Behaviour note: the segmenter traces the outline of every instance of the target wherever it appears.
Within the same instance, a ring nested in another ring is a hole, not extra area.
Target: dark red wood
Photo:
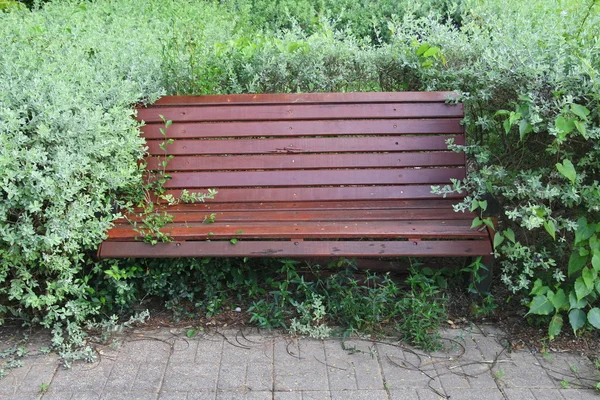
[[[153,107],[158,106],[220,104],[238,104],[257,103],[270,104],[293,103],[342,103],[395,102],[443,102],[450,98],[455,99],[458,93],[453,92],[351,92],[349,93],[306,93],[284,94],[236,94],[214,95],[192,96],[167,96],[163,97],[154,103]]]
[[[420,184],[444,184],[453,179],[465,179],[465,168],[426,168],[424,169],[369,169],[347,170],[323,170],[275,171],[255,171],[217,172],[177,172],[170,174],[172,178],[165,183],[164,188],[197,188],[210,187],[214,188],[237,187],[276,187],[309,186],[367,185],[397,185]]]
[[[349,257],[382,256],[460,256],[489,255],[492,251],[489,230],[470,229],[473,213],[454,213],[452,207],[463,195],[440,196],[431,193],[431,184],[447,184],[452,179],[463,179],[466,173],[464,154],[449,152],[446,143],[450,138],[457,144],[465,144],[464,130],[460,123],[463,113],[463,105],[444,104],[447,98],[456,94],[445,92],[406,92],[402,93],[341,93],[192,96],[165,97],[149,108],[139,109],[138,118],[149,123],[142,130],[147,140],[149,155],[147,169],[162,170],[160,145],[166,139],[159,130],[165,126],[159,115],[174,122],[167,130],[167,137],[176,139],[166,150],[174,156],[165,169],[172,177],[166,184],[167,194],[179,195],[183,189],[202,192],[210,188],[218,189],[217,197],[202,204],[178,204],[165,209],[174,219],[161,230],[180,242],[151,245],[141,243],[131,221],[143,222],[143,217],[133,214],[117,221],[99,250],[101,257],[268,256],[344,256]],[[236,245],[229,243],[231,237],[239,240]]]
[[[464,166],[464,157],[462,153],[436,151],[432,152],[380,153],[375,158],[373,154],[342,153],[338,154],[300,154],[292,156],[279,154],[265,155],[200,156],[179,156],[168,161],[165,171],[201,171],[234,170],[244,171],[251,170],[298,170],[344,168],[382,168],[448,166]],[[162,157],[148,157],[147,162],[149,170],[162,170]]]
[[[272,202],[232,203],[216,203],[212,202],[204,203],[188,204],[182,203],[174,205],[168,207],[169,212],[197,212],[202,213],[219,211],[238,212],[288,211],[301,211],[324,210],[330,211],[391,210],[405,210],[408,212],[428,212],[452,210],[453,205],[457,204],[457,200],[443,199],[437,200],[407,200],[343,201],[322,201],[316,202],[312,201],[300,202]],[[470,216],[470,213],[453,213],[459,216],[464,215]]]
[[[345,187],[267,188],[223,189],[219,189],[217,195],[214,200],[205,200],[209,202],[248,202],[255,203],[259,202],[312,201],[341,201],[349,199],[358,200],[400,200],[423,199],[443,199],[441,195],[431,194],[431,185],[407,185],[402,187],[396,186],[367,186]],[[178,198],[181,194],[182,189],[168,190],[165,192]],[[465,196],[454,193],[445,197],[449,199],[459,199]],[[204,190],[189,190],[190,193],[198,192],[203,194]]]
[[[437,241],[325,241],[248,241],[240,240],[234,245],[227,241],[159,243],[153,246],[140,242],[103,242],[98,253],[100,257],[119,258],[163,258],[186,257],[216,257],[223,256],[234,257],[238,256],[263,257],[362,257],[368,256],[393,257],[403,256],[410,257],[426,257],[449,256],[460,257],[488,255],[493,251],[487,240]]]
[[[295,104],[283,105],[277,104],[265,105],[261,104],[239,105],[173,106],[139,109],[137,118],[146,122],[162,122],[161,114],[166,120],[177,122],[204,121],[251,121],[274,120],[304,120],[349,119],[392,118],[462,118],[463,111],[461,106],[441,103],[391,103],[375,104],[369,103],[351,104]]]
[[[168,212],[173,216],[173,222],[177,223],[215,221],[220,223],[285,221],[289,222],[310,221],[318,222],[335,221],[395,221],[408,220],[413,221],[436,220],[466,220],[470,221],[473,219],[471,213],[457,213],[450,209],[379,209],[371,210],[367,209],[341,210],[296,210],[280,211],[266,210],[256,207],[255,211],[217,211],[202,209],[183,211],[178,211],[167,208]],[[143,216],[129,215],[129,221],[141,221]],[[116,220],[116,223],[129,224],[125,219]],[[161,214],[163,210],[157,208],[157,213]],[[214,218],[209,217],[214,213]]]
[[[284,121],[217,122],[179,123],[171,125],[166,131],[168,138],[203,138],[285,136],[285,137],[304,136],[371,135],[426,134],[453,134],[464,133],[459,118],[451,118],[447,119],[402,119],[382,120],[378,119],[356,120]],[[150,139],[163,139],[164,137],[160,130],[165,128],[163,121],[159,123],[149,123],[141,128],[145,138]]]
[[[166,146],[167,152],[172,155],[245,154],[273,154],[306,153],[322,153],[331,152],[335,153],[350,152],[357,152],[361,153],[382,151],[387,152],[420,151],[432,151],[447,150],[446,141],[452,139],[455,144],[465,144],[464,136],[460,135],[456,136],[441,135],[438,136],[364,137],[307,138],[267,139],[188,140],[177,140],[173,143]],[[159,146],[165,141],[151,140],[147,142],[149,155],[163,155],[164,151]]]

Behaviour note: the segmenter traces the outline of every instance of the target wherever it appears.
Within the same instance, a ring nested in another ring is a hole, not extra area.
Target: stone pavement
[[[295,338],[274,333],[247,329],[241,330],[215,331],[187,339],[184,330],[139,330],[122,337],[119,348],[98,347],[99,357],[94,363],[77,362],[68,370],[60,366],[56,355],[50,354],[25,357],[23,367],[10,370],[9,375],[0,380],[0,400],[42,400],[158,399],[163,400],[277,399],[281,400],[336,399],[352,400],[367,399],[479,399],[483,400],[508,399],[536,400],[549,399],[596,399],[596,392],[590,388],[600,380],[598,372],[586,357],[565,353],[551,353],[544,356],[524,350],[510,352],[503,344],[503,333],[491,325],[466,329],[445,330],[442,334],[446,345],[444,351],[428,354],[391,343],[357,339],[344,342],[338,339],[316,340]]]

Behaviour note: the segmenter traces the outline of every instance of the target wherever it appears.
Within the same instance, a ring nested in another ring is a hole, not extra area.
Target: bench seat
[[[153,245],[142,242],[132,223],[142,223],[135,213],[117,221],[98,251],[100,257],[280,256],[285,257],[341,256],[347,257],[446,256],[489,256],[492,250],[490,229],[471,229],[474,213],[455,213],[452,206],[462,199],[456,193],[446,198],[431,193],[431,185],[442,185],[466,176],[465,154],[448,151],[446,142],[451,139],[458,144],[464,143],[464,133],[460,121],[463,115],[462,105],[445,103],[451,92],[406,92],[402,93],[351,93],[261,95],[179,96],[163,98],[151,107],[139,109],[138,118],[146,123],[142,130],[148,145],[147,169],[161,169],[164,119],[173,121],[165,136],[175,141],[166,148],[171,156],[165,171],[171,176],[164,186],[168,194],[180,195],[182,191],[203,192],[210,188],[219,190],[215,198],[199,204],[157,205],[156,212],[168,212],[174,219],[160,230],[171,237],[172,241]]]

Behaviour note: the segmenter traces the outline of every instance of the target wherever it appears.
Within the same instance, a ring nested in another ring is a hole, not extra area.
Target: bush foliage
[[[0,22],[0,311],[0,315],[22,318],[77,335],[77,323],[104,310],[129,305],[139,291],[168,280],[159,262],[150,262],[150,267],[132,271],[136,263],[97,262],[91,258],[113,216],[114,205],[125,202],[123,195],[141,185],[137,162],[144,152],[132,114],[135,103],[152,101],[164,94],[181,94],[334,91],[458,90],[466,106],[466,125],[472,171],[469,179],[438,191],[466,190],[470,194],[462,209],[487,191],[502,201],[501,229],[495,241],[504,281],[512,291],[523,294],[532,314],[549,319],[551,336],[557,335],[567,314],[574,331],[590,326],[599,327],[600,259],[599,117],[600,83],[600,3],[596,0],[549,1],[431,0],[424,2],[321,0],[288,1],[236,0],[219,2],[106,0],[87,2],[63,0],[29,10],[1,1]]]

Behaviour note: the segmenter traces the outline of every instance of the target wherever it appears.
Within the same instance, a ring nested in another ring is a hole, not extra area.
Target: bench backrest
[[[350,200],[432,199],[441,197],[431,194],[431,185],[449,183],[451,178],[465,178],[465,154],[448,151],[446,141],[451,138],[458,144],[465,144],[464,132],[460,122],[463,117],[463,104],[445,104],[451,92],[399,92],[395,93],[337,93],[181,96],[164,97],[152,106],[138,109],[138,119],[146,122],[142,130],[147,142],[149,154],[148,168],[159,168],[157,156],[164,154],[160,146],[165,140],[160,131],[165,125],[160,116],[174,122],[167,130],[167,137],[175,140],[167,148],[168,153],[176,156],[168,162],[167,171],[172,177],[165,185],[169,192],[177,195],[183,189],[193,192],[215,187],[219,192],[214,201],[223,202],[321,201]]]

